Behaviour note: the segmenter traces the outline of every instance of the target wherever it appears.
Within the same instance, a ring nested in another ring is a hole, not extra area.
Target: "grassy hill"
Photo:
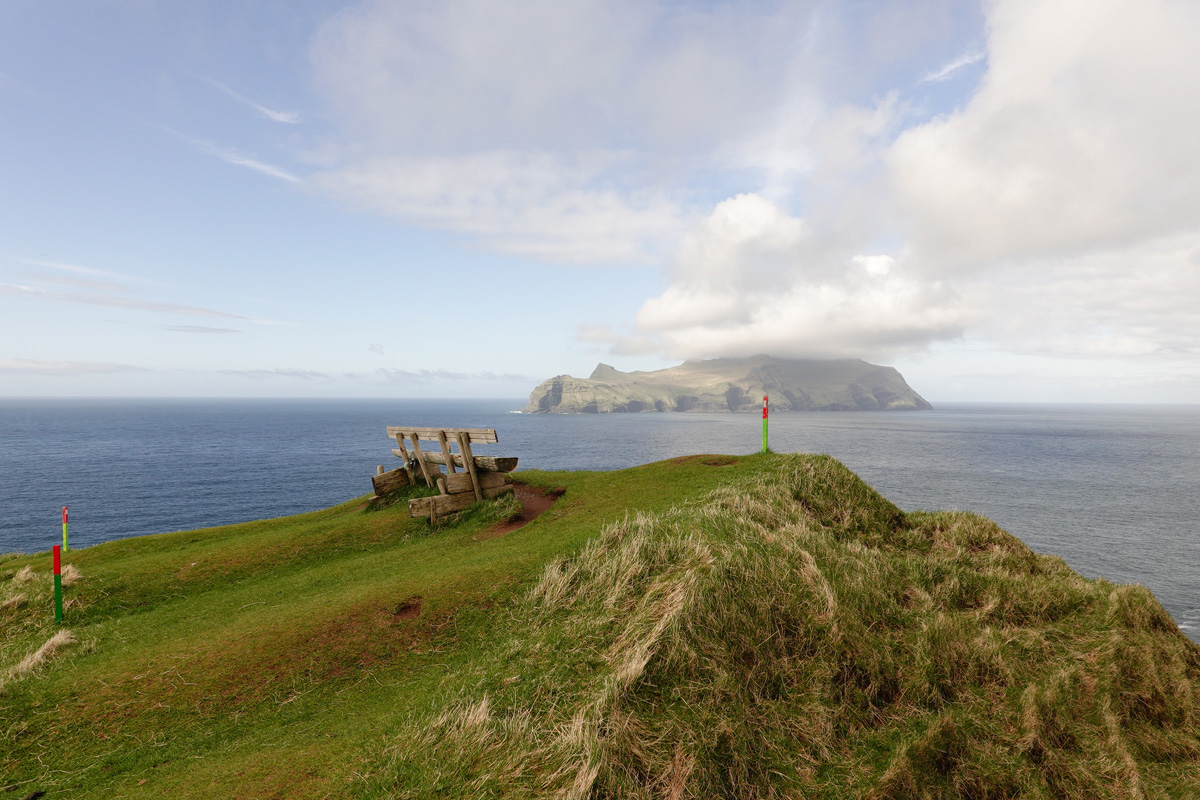
[[[903,514],[829,456],[690,457],[612,473],[520,472],[531,485],[566,489],[552,509],[525,527],[498,537],[492,527],[512,509],[487,502],[437,529],[407,517],[404,502],[378,508],[361,499],[315,514],[121,541],[70,552],[67,620],[56,651],[47,555],[0,558],[0,772],[7,796],[236,798],[413,797],[1200,797],[1200,648],[1182,635],[1146,589],[1081,579],[1056,558],[1037,555],[985,519],[959,512]]]

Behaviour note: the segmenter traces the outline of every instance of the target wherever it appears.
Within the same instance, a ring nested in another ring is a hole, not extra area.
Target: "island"
[[[913,390],[896,369],[855,359],[828,360],[776,358],[765,354],[746,358],[723,358],[687,361],[679,366],[653,371],[622,372],[601,362],[586,380],[563,374],[546,380],[534,389],[524,413],[629,413],[644,412],[755,411],[766,394],[774,411],[927,410],[932,406]]]

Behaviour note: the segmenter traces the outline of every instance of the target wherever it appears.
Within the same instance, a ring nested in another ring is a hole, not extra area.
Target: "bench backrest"
[[[470,444],[485,444],[496,443],[498,439],[495,429],[458,429],[436,428],[417,428],[398,426],[387,426],[387,433],[390,439],[398,436],[404,439],[409,439],[415,435],[419,441],[439,441],[439,434],[443,434],[452,443],[456,442],[459,433],[467,434]]]

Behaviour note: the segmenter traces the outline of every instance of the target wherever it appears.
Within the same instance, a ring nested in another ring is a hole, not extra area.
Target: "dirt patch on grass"
[[[670,462],[676,464],[701,463],[710,466],[726,466],[738,463],[739,458],[734,456],[701,454],[674,458]]]
[[[499,537],[518,529],[532,521],[550,508],[558,498],[566,492],[565,488],[559,487],[552,488],[536,487],[525,484],[514,482],[515,493],[523,508],[522,512],[517,516],[497,523],[490,528],[476,535],[474,540],[484,540]]]
[[[420,615],[422,604],[422,596],[412,596],[401,603],[392,611],[392,616],[399,620],[413,619]]]

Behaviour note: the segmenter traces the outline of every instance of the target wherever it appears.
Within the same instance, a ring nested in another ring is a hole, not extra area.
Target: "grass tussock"
[[[59,629],[53,621],[54,591],[53,573],[49,570],[39,571],[28,565],[9,573],[6,580],[0,580],[0,689],[24,677],[51,658],[64,646],[75,641],[71,633]],[[81,583],[83,573],[73,565],[67,564],[62,567],[61,578],[64,586],[71,586]],[[80,604],[79,597],[66,597],[64,609],[77,608]]]
[[[27,603],[27,596],[23,593],[16,593],[3,599],[0,603],[0,613],[15,610],[24,607]]]
[[[7,670],[4,683],[23,678],[60,652],[64,648],[76,641],[72,632],[68,630],[59,630],[35,651],[26,656]]]
[[[1182,635],[1146,589],[1082,579],[1058,559],[1039,556],[986,519],[960,512],[904,514],[830,457],[775,456],[777,468],[740,484],[717,489],[698,502],[657,514],[631,514],[605,527],[576,557],[554,561],[509,612],[507,644],[448,680],[434,710],[413,714],[371,780],[371,795],[380,797],[743,798],[809,797],[1118,798],[1192,797],[1200,781],[1200,649]]]
[[[61,570],[61,581],[64,586],[71,586],[80,581],[83,577],[82,573],[72,564],[65,564]]]

